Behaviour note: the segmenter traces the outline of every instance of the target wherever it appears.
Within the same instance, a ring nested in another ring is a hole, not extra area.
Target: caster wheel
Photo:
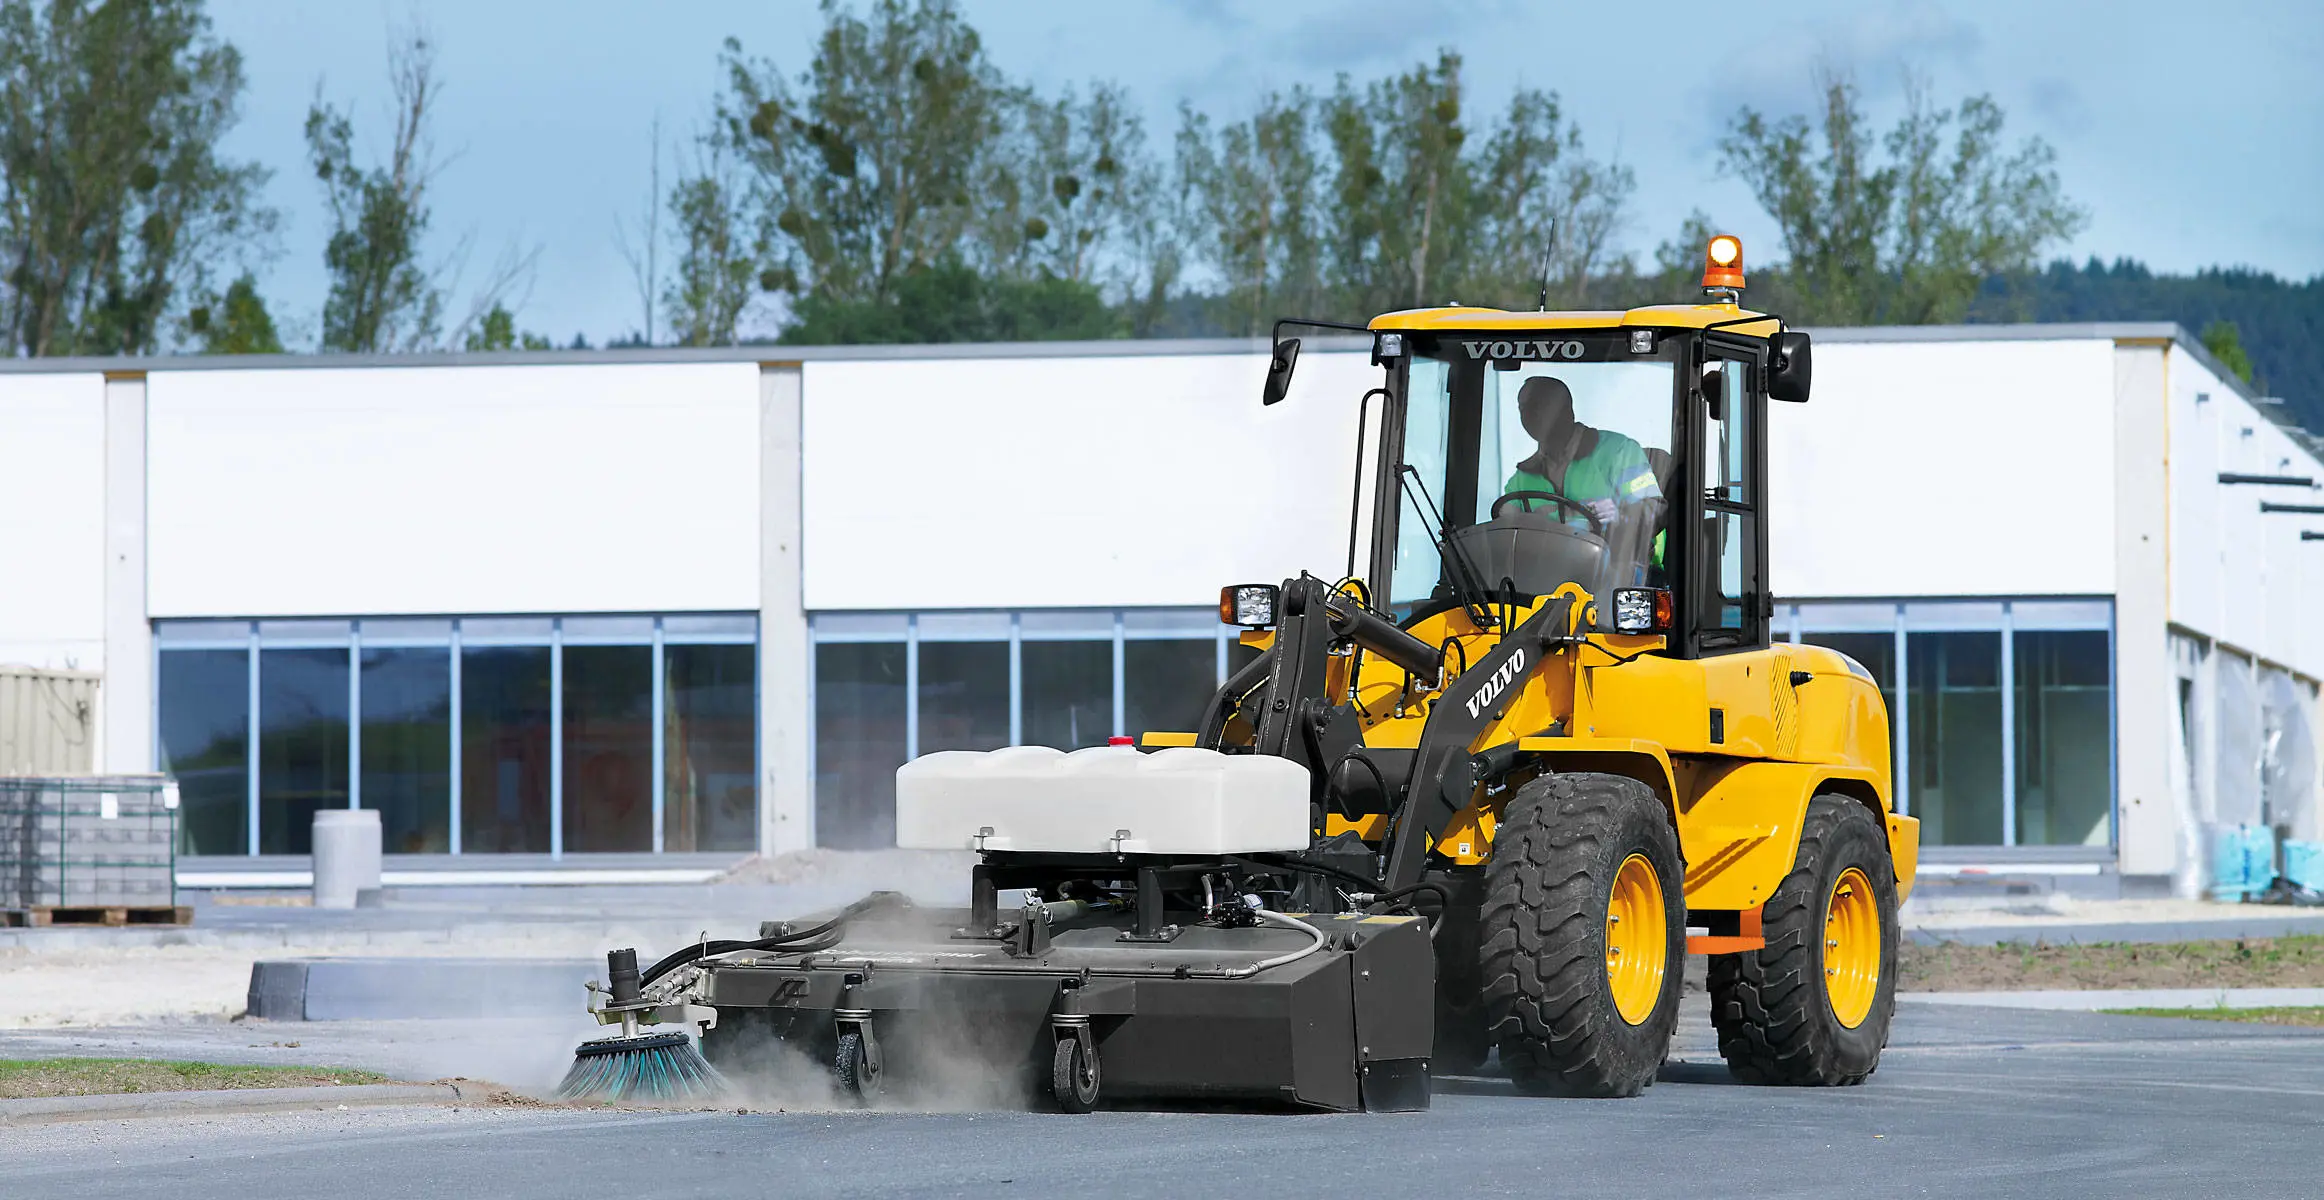
[[[840,1035],[834,1058],[834,1071],[837,1082],[842,1092],[864,1102],[875,1100],[882,1090],[882,1070],[876,1051],[863,1033],[851,1031]]]
[[[1078,1114],[1092,1111],[1098,1100],[1101,1087],[1100,1066],[1093,1047],[1087,1047],[1080,1037],[1062,1037],[1057,1040],[1053,1056],[1051,1086],[1056,1102],[1064,1112]]]

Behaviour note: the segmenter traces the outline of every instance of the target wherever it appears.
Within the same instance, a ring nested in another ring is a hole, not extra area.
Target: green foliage
[[[1285,312],[1353,318],[1394,309],[1459,300],[1529,308],[1538,298],[1546,264],[1553,303],[1582,303],[1597,274],[1630,270],[1609,248],[1634,181],[1626,168],[1587,159],[1577,130],[1564,120],[1554,94],[1521,88],[1500,118],[1473,135],[1463,104],[1462,59],[1448,49],[1431,64],[1360,87],[1343,75],[1329,97],[1318,99],[1301,90],[1269,96],[1250,120],[1220,125],[1187,108],[1178,141],[1178,170],[1192,196],[1202,245],[1225,283],[1217,304],[1220,323],[1234,332],[1258,333]]]
[[[505,305],[496,302],[482,316],[464,339],[463,348],[470,352],[482,352],[516,350],[546,350],[554,348],[549,338],[527,331],[519,332],[516,327],[514,315]]]
[[[875,0],[867,17],[825,1],[825,27],[806,73],[787,80],[772,63],[749,61],[733,38],[726,43],[727,93],[719,99],[720,138],[753,172],[753,214],[768,227],[773,290],[845,303],[891,301],[899,278],[958,253],[986,199],[995,199],[989,149],[1000,138],[1009,90],[986,58],[980,39],[949,0]]]
[[[440,331],[444,297],[420,263],[421,240],[431,220],[425,193],[433,170],[426,141],[428,119],[440,89],[433,70],[433,47],[424,35],[415,33],[398,45],[390,60],[396,118],[389,157],[385,165],[361,166],[353,161],[351,116],[318,100],[310,106],[304,129],[312,167],[324,191],[333,225],[324,253],[330,284],[323,314],[321,342],[324,349],[359,353],[419,349],[433,344]]]
[[[263,249],[277,216],[258,201],[266,170],[220,156],[217,145],[236,120],[245,78],[237,50],[212,38],[201,0],[117,0],[103,4],[0,0],[0,262],[0,329],[9,355],[146,353],[156,350],[167,317],[208,286],[210,270]]]
[[[736,338],[738,321],[753,295],[754,284],[776,285],[776,268],[760,269],[766,243],[752,234],[744,197],[715,144],[705,149],[697,171],[675,184],[668,203],[678,236],[677,257],[663,299],[668,328],[678,345],[699,346],[731,344]]]
[[[797,344],[860,344],[1090,340],[1124,336],[1123,315],[1110,308],[1095,284],[1045,274],[1032,279],[993,278],[960,261],[949,261],[905,274],[896,281],[891,299],[880,301],[838,301],[811,294],[798,301],[781,341]]]
[[[1970,96],[1953,109],[1936,109],[1914,88],[1904,117],[1882,138],[1868,125],[1852,83],[1837,78],[1823,83],[1823,112],[1817,125],[1798,115],[1773,121],[1748,107],[1737,114],[1721,144],[1721,164],[1744,180],[1781,231],[1786,315],[1796,321],[1836,324],[1947,323],[1962,320],[1988,277],[2030,270],[2044,250],[2072,237],[2087,216],[2064,196],[2050,148],[2038,138],[2003,147],[2004,113],[1988,96]]]
[[[2190,330],[2209,331],[2215,323],[2231,326],[2252,371],[2249,382],[2261,393],[2283,396],[2295,419],[2310,430],[2324,431],[2324,274],[2299,283],[2249,268],[2208,269],[2189,275],[2159,275],[2134,260],[2123,259],[2107,265],[2093,258],[2080,266],[2059,260],[2041,271],[1989,280],[1969,318],[1978,321],[2173,321]]]
[[[221,355],[282,353],[284,349],[274,322],[258,292],[253,274],[246,272],[236,279],[222,296],[206,298],[190,310],[185,323],[202,353]]]
[[[2253,365],[2241,342],[2239,328],[2234,322],[2213,320],[2202,326],[2199,337],[2204,347],[2240,380],[2248,384],[2253,381]]]

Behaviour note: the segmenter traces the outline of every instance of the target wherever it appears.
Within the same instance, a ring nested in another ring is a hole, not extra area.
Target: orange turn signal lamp
[[[1742,247],[1739,239],[1731,235],[1722,234],[1714,237],[1708,243],[1703,284],[1705,288],[1741,289],[1745,286]]]

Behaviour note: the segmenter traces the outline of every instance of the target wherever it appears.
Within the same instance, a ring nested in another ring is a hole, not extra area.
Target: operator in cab
[[[1648,565],[1661,562],[1663,492],[1653,464],[1639,442],[1617,431],[1597,429],[1577,420],[1571,388],[1557,377],[1543,376],[1526,380],[1516,397],[1522,428],[1537,441],[1537,451],[1519,463],[1503,489],[1504,494],[1528,491],[1555,493],[1585,508],[1595,517],[1615,563],[1635,564],[1633,578],[1609,581],[1619,587],[1647,583]],[[1586,528],[1589,522],[1574,512],[1563,515],[1567,524]]]

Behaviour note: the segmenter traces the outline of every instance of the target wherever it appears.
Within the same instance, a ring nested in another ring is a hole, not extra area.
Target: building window
[[[344,648],[260,649],[258,742],[259,854],[311,854],[311,822],[317,809],[350,807],[350,658]]]
[[[1022,724],[1024,743],[1070,750],[1104,745],[1113,734],[1114,656],[1110,642],[1082,641],[1024,642],[1023,646]]]
[[[462,849],[471,853],[548,853],[551,847],[552,652],[549,646],[465,646],[460,653],[462,715],[459,757]]]
[[[186,854],[237,855],[249,851],[249,756],[251,665],[246,643],[234,649],[179,649],[160,655],[157,694],[160,769],[178,780],[181,799],[179,849]]]
[[[2111,768],[2109,755],[2112,693],[2110,647],[2102,631],[2022,631],[2014,634],[2015,694],[2016,843],[2034,845],[2106,845],[2111,841]]]
[[[2115,828],[2111,602],[2107,600],[2022,599],[1888,602],[1803,602],[1786,607],[1793,640],[1840,650],[1867,669],[1882,691],[1892,721],[1893,797],[1900,811],[1922,818],[1922,843],[1929,845],[2111,846]]]
[[[2004,775],[2002,694],[1999,682],[2002,637],[1998,632],[1951,632],[1910,633],[1907,644],[1911,696],[1907,726],[1911,749],[1911,788],[1923,835],[1932,844],[1998,845],[2004,842],[2003,779]]]
[[[326,806],[378,809],[386,853],[590,853],[753,849],[758,837],[757,623],[751,615],[159,622],[156,626],[158,760],[182,787],[181,852],[192,855],[309,854],[313,813]]]
[[[664,679],[664,849],[670,851],[749,851],[757,844],[756,779],[756,647],[748,645],[666,645]]]
[[[578,852],[650,852],[653,848],[654,676],[651,646],[587,645],[564,647],[562,753],[565,802],[562,807],[564,849]]]
[[[894,844],[894,771],[915,756],[947,750],[990,750],[1012,745],[1046,745],[1069,750],[1105,745],[1110,736],[1191,731],[1229,663],[1249,656],[1210,609],[820,615],[812,620],[816,841],[825,846],[854,849]]]
[[[361,652],[360,790],[365,806],[379,810],[385,853],[443,853],[450,849],[452,671],[446,649],[400,646],[364,647]]]
[[[909,694],[907,690],[909,651],[904,643],[840,643],[815,647],[815,800],[817,840],[822,845],[843,848],[867,848],[894,844],[895,770],[907,760]]]

